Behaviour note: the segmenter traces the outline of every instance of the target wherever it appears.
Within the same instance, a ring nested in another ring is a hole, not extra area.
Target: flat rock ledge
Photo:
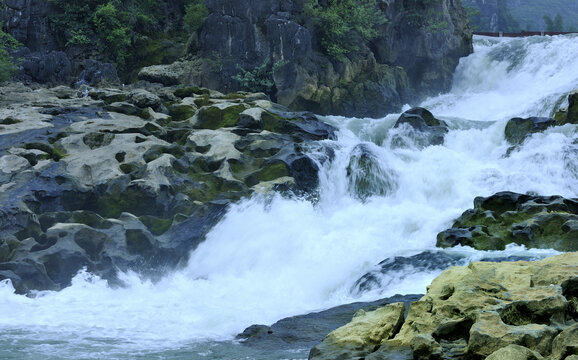
[[[537,262],[522,261],[501,263],[483,262],[474,262],[466,266],[456,266],[445,271],[432,282],[425,296],[410,305],[408,315],[404,318],[405,307],[403,303],[394,303],[370,312],[359,311],[350,323],[332,332],[319,344],[310,351],[309,359],[316,360],[363,359],[367,360],[390,359],[544,359],[558,360],[578,358],[578,252],[573,252],[551,257]]]

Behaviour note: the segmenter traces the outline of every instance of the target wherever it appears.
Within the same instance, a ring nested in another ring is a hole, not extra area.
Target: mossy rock
[[[214,174],[191,174],[190,177],[193,182],[193,185],[188,187],[186,194],[191,200],[195,201],[206,202],[216,200],[238,200],[249,194],[248,188],[241,181],[234,181],[222,178]]]
[[[96,132],[94,133],[88,133],[83,136],[83,143],[89,147],[90,149],[94,149],[109,145],[112,141],[116,135],[109,133]]]
[[[166,219],[158,217],[152,216],[141,216],[139,219],[147,228],[153,235],[157,236],[161,235],[166,232],[170,228],[173,223],[173,218]]]
[[[559,196],[534,196],[509,192],[501,192],[489,197],[477,197],[474,202],[474,209],[467,210],[455,221],[451,229],[446,230],[438,234],[437,246],[444,247],[454,246],[459,244],[473,247],[480,250],[501,250],[509,243],[524,245],[530,248],[555,249],[561,251],[578,251],[578,202],[574,199],[565,199]]]
[[[212,104],[213,104],[213,102],[208,94],[205,94],[201,96],[196,98],[195,97],[194,104],[197,105],[199,107],[208,106]]]
[[[108,229],[112,227],[112,223],[99,215],[93,212],[85,210],[80,210],[72,212],[69,222],[77,223],[86,225],[96,229]]]
[[[509,120],[505,129],[505,137],[508,142],[513,145],[521,145],[525,139],[532,134],[541,132],[550,127],[556,125],[555,119],[540,117],[520,118],[516,117]]]
[[[276,133],[284,133],[286,128],[285,123],[287,120],[281,116],[267,111],[264,111],[261,115],[261,120],[263,124],[263,128],[268,131]]]
[[[209,129],[214,130],[225,127],[233,127],[237,125],[239,121],[239,114],[248,108],[246,104],[237,104],[233,105],[229,104],[215,104],[215,105],[203,107],[198,111],[196,127],[202,129]]]
[[[78,230],[74,235],[74,242],[80,247],[84,250],[87,255],[91,260],[96,261],[100,258],[100,255],[104,248],[105,243],[112,240],[104,232],[100,232],[88,227]]]
[[[190,87],[186,87],[177,89],[174,91],[174,95],[181,98],[190,97],[194,95],[210,95],[210,90],[202,88],[196,86],[192,86]]]
[[[125,232],[125,238],[127,249],[130,254],[141,255],[147,256],[152,254],[154,250],[153,239],[141,229],[127,229]]]
[[[34,149],[42,151],[48,154],[52,160],[57,161],[61,159],[66,156],[66,152],[60,145],[56,143],[51,146],[51,145],[44,143],[27,143],[22,147],[28,150],[32,150]]]
[[[90,209],[107,218],[118,218],[122,212],[128,212],[137,216],[148,215],[153,215],[157,216],[162,214],[164,210],[158,206],[154,197],[147,194],[144,194],[133,188],[129,188],[121,193],[106,194],[97,199],[95,209]]]
[[[575,91],[569,95],[569,105],[566,119],[566,123],[574,124],[578,124],[578,91]]]
[[[173,121],[182,121],[188,119],[192,117],[196,114],[197,110],[194,106],[189,105],[185,104],[177,104],[170,105],[169,110],[169,114],[172,118]]]
[[[20,243],[17,239],[13,238],[1,238],[0,241],[0,263],[2,262],[6,262],[12,259],[16,250],[20,244]]]
[[[289,168],[285,162],[281,161],[272,161],[264,166],[263,168],[253,173],[246,178],[245,183],[249,186],[253,186],[261,182],[266,182],[274,180],[283,177],[291,177],[291,173]]]

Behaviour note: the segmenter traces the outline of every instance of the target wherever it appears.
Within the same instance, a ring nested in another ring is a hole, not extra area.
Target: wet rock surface
[[[435,145],[439,145],[443,144],[445,135],[449,132],[448,125],[442,120],[435,118],[433,114],[425,108],[416,107],[402,113],[394,125],[394,129],[398,131],[392,138],[392,145],[399,147],[407,147],[416,146],[420,148]]]
[[[270,326],[262,325],[252,325],[236,337],[242,340],[242,345],[263,349],[281,349],[310,348],[317,344],[330,332],[348,323],[355,314],[359,315],[393,303],[409,305],[410,302],[417,301],[422,295],[398,295],[371,302],[359,302],[339,306],[323,311],[283,319]]]
[[[506,192],[501,192],[488,197],[477,197],[474,201],[474,208],[466,211],[456,220],[451,228],[438,234],[437,239],[437,247],[449,247],[457,245],[466,245],[482,250],[503,250],[508,243],[524,245],[530,248],[551,248],[562,251],[578,251],[578,199],[567,199],[560,196],[538,196]]]
[[[31,89],[15,83],[0,89],[3,106],[0,116],[0,278],[12,280],[18,292],[48,289],[57,290],[69,285],[72,276],[83,268],[117,284],[116,271],[134,270],[153,278],[187,260],[188,253],[195,248],[209,230],[224,214],[229,204],[258,192],[265,194],[274,191],[316,197],[318,162],[305,154],[309,146],[321,146],[314,141],[333,137],[334,129],[311,114],[291,112],[259,95],[244,93],[225,95],[205,89],[166,88],[155,86],[144,88],[108,88],[76,90],[64,87]],[[21,91],[20,97],[13,97],[14,91]]]
[[[399,331],[388,332],[383,329],[396,328],[398,319],[393,317],[377,325],[375,319],[396,313],[395,307],[390,306],[360,315],[351,322],[329,334],[322,342],[311,350],[309,359],[344,359],[355,358],[378,359],[398,358],[407,359],[426,359],[441,358],[450,359],[505,358],[538,359],[542,358],[563,359],[576,354],[576,334],[578,315],[576,310],[578,258],[578,253],[574,252],[556,256],[535,262],[518,261],[497,263],[487,262],[474,262],[466,266],[458,266],[450,268],[437,277],[428,288],[426,295],[416,302],[412,303]]]

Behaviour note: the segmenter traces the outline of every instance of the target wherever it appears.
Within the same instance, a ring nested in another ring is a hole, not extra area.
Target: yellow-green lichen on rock
[[[310,359],[332,359],[334,355],[351,348],[356,348],[355,357],[364,357],[374,352],[385,353],[383,349],[393,353],[398,349],[412,348],[414,358],[475,359],[489,357],[500,359],[506,354],[515,354],[510,359],[538,359],[551,356],[555,359],[563,359],[567,356],[578,354],[578,316],[571,305],[578,295],[578,252],[559,255],[535,262],[522,261],[497,263],[487,262],[474,262],[467,266],[452,267],[433,280],[424,297],[411,305],[407,316],[401,328],[390,340],[384,339],[381,349],[365,347],[363,351],[353,346],[357,339],[370,339],[385,326],[368,323],[365,328],[356,326],[357,319],[330,334],[323,342],[311,351]],[[366,333],[353,336],[340,329],[355,329]],[[519,346],[506,350],[502,350],[511,345]],[[390,321],[389,326],[394,328],[395,321]]]

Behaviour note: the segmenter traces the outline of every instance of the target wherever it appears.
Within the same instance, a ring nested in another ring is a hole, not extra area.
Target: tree
[[[557,13],[554,19],[553,24],[553,31],[560,32],[564,31],[564,26],[562,16],[558,13]]]
[[[544,15],[543,18],[544,21],[546,25],[546,31],[549,32],[553,32],[554,30],[554,25],[553,21],[548,15]]]
[[[317,28],[321,34],[321,45],[325,53],[338,59],[342,59],[346,54],[360,50],[359,44],[364,43],[377,37],[378,33],[376,27],[388,21],[385,16],[378,6],[376,0],[327,0],[324,5],[316,0],[307,0],[305,7],[304,14],[312,19]]]

